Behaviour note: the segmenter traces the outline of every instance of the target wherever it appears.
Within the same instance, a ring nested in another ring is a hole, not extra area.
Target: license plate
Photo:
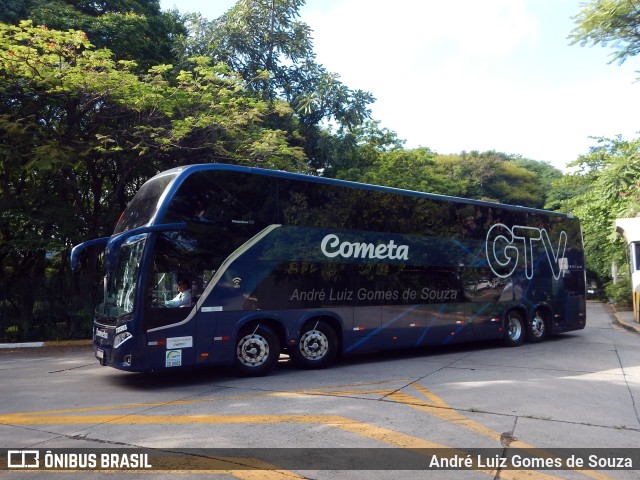
[[[95,354],[98,359],[102,360],[104,357],[104,351],[100,349],[97,349]]]
[[[108,334],[106,330],[96,329],[95,334],[95,338],[98,339],[96,338],[108,339]]]

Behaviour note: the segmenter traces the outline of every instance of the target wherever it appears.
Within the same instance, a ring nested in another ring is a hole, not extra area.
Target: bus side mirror
[[[124,242],[132,237],[155,232],[174,231],[184,230],[186,227],[186,222],[178,222],[176,223],[162,224],[139,227],[113,236],[107,239],[105,253],[106,265],[108,271],[114,271],[117,266],[120,248]]]
[[[96,239],[87,241],[77,245],[72,248],[70,256],[70,262],[72,271],[76,271],[78,267],[79,261],[79,256],[81,252],[90,247],[98,245],[103,245],[103,250],[111,237],[103,237]]]

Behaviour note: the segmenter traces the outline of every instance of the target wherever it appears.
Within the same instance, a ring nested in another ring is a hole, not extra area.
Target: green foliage
[[[562,171],[546,162],[527,159],[515,156],[511,158],[512,162],[516,165],[534,173],[539,181],[544,192],[548,192],[554,182],[560,180],[563,176]]]
[[[67,180],[75,185],[80,172],[88,173],[86,167],[111,170],[110,178],[117,174],[110,162],[125,172],[148,161],[160,160],[164,154],[188,160],[197,153],[204,159],[213,155],[254,159],[256,164],[264,164],[264,158],[268,156],[273,167],[300,170],[305,161],[302,149],[288,146],[284,132],[265,128],[261,122],[267,114],[285,115],[289,110],[280,102],[263,102],[244,91],[242,81],[224,65],[211,65],[207,58],[194,58],[192,70],[183,70],[175,78],[169,78],[169,68],[154,67],[147,76],[138,77],[128,62],[115,62],[107,50],[94,50],[85,33],[78,31],[60,32],[22,22],[18,27],[0,24],[0,72],[6,80],[0,99],[10,113],[0,116],[0,131],[6,139],[4,150],[8,165],[13,161],[18,167],[13,172],[67,170]],[[82,200],[93,204],[107,192],[122,192],[122,185],[103,185]],[[122,206],[126,200],[123,196],[118,203]],[[20,105],[19,109],[8,106]]]
[[[0,9],[0,22],[9,23],[17,23],[19,20],[28,18],[28,8],[31,0],[4,0],[2,9]]]
[[[640,36],[637,29],[640,24],[640,7],[635,0],[592,0],[581,4],[581,10],[574,18],[576,26],[569,36],[573,44],[578,43],[582,46],[599,44],[605,47],[609,46],[615,50],[612,54],[612,61],[624,62],[628,57],[634,56],[640,53]]]
[[[570,210],[581,217],[584,231],[587,265],[603,279],[610,279],[610,267],[612,260],[621,265],[626,263],[623,243],[614,233],[613,225],[616,218],[637,216],[640,212],[640,138],[629,142],[617,137],[612,139],[600,138],[597,145],[586,155],[581,156],[572,166],[578,170],[555,184],[548,206]],[[614,49],[611,60],[620,63],[640,53],[640,5],[634,0],[592,0],[581,4],[581,10],[574,18],[576,26],[569,37],[573,44],[609,46]]]
[[[299,65],[312,61],[313,51],[310,27],[304,23],[297,20],[299,8],[304,4],[304,0],[239,0],[228,12],[210,24],[208,37],[212,40],[209,47],[216,60],[227,63],[233,70],[239,72],[247,81],[251,89],[262,94],[263,98],[275,99],[279,92],[291,79]]]
[[[545,193],[538,173],[516,163],[521,158],[494,151],[462,153],[458,156],[447,156],[444,169],[459,186],[459,191],[454,194],[466,198],[472,198],[537,208],[544,206]]]
[[[375,154],[369,156],[370,161],[359,168],[350,168],[339,171],[337,175],[340,178],[412,190],[540,208],[545,204],[545,180],[541,174],[552,172],[546,164],[539,166],[538,162],[516,158],[495,151],[463,153],[459,155],[439,155],[427,148],[404,150],[398,146],[388,151],[375,150]]]
[[[443,155],[424,147],[406,150],[397,135],[370,118],[371,93],[345,86],[337,75],[316,62],[310,28],[298,19],[303,0],[240,0],[224,15],[210,22],[195,14],[183,18],[176,12],[161,12],[158,0],[107,0],[100,2],[68,0],[6,0],[0,16],[0,56],[0,307],[3,318],[15,319],[12,332],[33,332],[37,323],[54,332],[55,327],[39,319],[55,311],[56,325],[82,324],[88,315],[89,304],[70,300],[68,319],[63,305],[44,301],[46,278],[67,278],[67,253],[51,255],[85,239],[108,235],[117,217],[143,182],[158,171],[184,164],[221,161],[322,175],[402,188],[570,212],[582,217],[588,269],[606,282],[612,260],[625,263],[623,242],[613,234],[613,219],[640,213],[640,140],[605,139],[575,162],[573,173],[564,175],[548,164],[494,151]],[[634,31],[640,20],[633,1],[596,0],[583,4],[571,39],[577,44],[602,43],[614,46],[619,61],[638,53],[640,38]],[[92,286],[95,280],[91,275],[97,260],[90,256],[84,285]],[[31,288],[12,287],[32,279]]]
[[[387,152],[380,152],[371,167],[359,171],[353,170],[342,172],[338,177],[361,182],[414,190],[431,191],[435,189],[433,185],[436,181],[431,173],[434,163],[435,153],[427,148],[420,148],[413,150],[394,150]]]
[[[605,290],[607,298],[611,300],[619,307],[627,308],[632,306],[632,291],[631,280],[629,276],[624,276],[617,279],[616,283],[610,283],[606,285]]]
[[[73,29],[85,32],[97,48],[108,48],[113,54],[115,59],[135,61],[139,65],[141,73],[152,66],[163,63],[172,63],[174,59],[173,48],[175,37],[186,32],[181,18],[175,12],[161,12],[159,0],[108,0],[100,2],[93,2],[70,0],[35,0],[18,2],[11,0],[15,6],[4,13],[0,12],[0,21],[17,25],[19,21],[29,19],[36,25],[46,25],[48,29],[65,31]]]
[[[546,207],[572,212],[581,219],[584,237],[587,267],[604,280],[611,279],[610,267],[613,260],[620,265],[626,264],[624,241],[615,234],[615,219],[634,216],[640,213],[640,138],[629,142],[617,137],[613,139],[598,138],[599,145],[591,148],[589,153],[582,156],[571,165],[576,171],[555,182]]]
[[[348,130],[342,129],[337,132],[319,129],[317,137],[306,137],[307,143],[313,142],[313,148],[318,152],[320,157],[328,159],[323,171],[324,176],[354,181],[362,181],[367,171],[373,169],[383,153],[402,149],[404,142],[398,138],[395,132],[380,127],[378,121],[366,120],[363,124]]]
[[[321,125],[331,122],[338,126],[338,142],[371,119],[369,105],[375,100],[369,92],[351,89],[342,83],[338,74],[329,72],[315,61],[311,31],[308,25],[298,20],[300,8],[305,0],[240,0],[226,13],[214,21],[207,21],[199,15],[191,15],[187,17],[190,35],[179,38],[182,52],[182,59],[195,54],[207,56],[218,62],[225,63],[245,80],[247,88],[264,100],[274,101],[278,99],[286,101],[295,113],[296,123],[291,123],[288,118],[271,119],[272,128],[290,131],[303,148],[312,168],[330,175],[335,171],[334,158],[330,154],[334,148],[342,148],[329,141]]]
[[[132,62],[115,60],[109,50],[94,48],[86,34],[79,30],[58,31],[43,27],[34,27],[29,20],[16,25],[0,24],[0,153],[0,283],[13,284],[17,278],[43,278],[47,264],[46,252],[62,250],[85,239],[107,235],[122,210],[142,182],[157,172],[179,164],[226,160],[273,168],[306,171],[306,160],[302,148],[289,145],[287,131],[268,128],[264,118],[290,115],[290,109],[280,101],[267,102],[257,98],[244,88],[244,82],[224,65],[212,65],[208,58],[192,58],[190,68],[173,75],[171,66],[156,66],[143,76],[138,75]],[[34,313],[35,297],[33,292],[12,291],[22,324],[27,325]],[[59,269],[65,271],[66,262]]]

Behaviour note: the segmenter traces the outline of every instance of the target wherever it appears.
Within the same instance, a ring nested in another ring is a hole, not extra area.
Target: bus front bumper
[[[95,346],[95,356],[96,358],[102,366],[109,366],[120,370],[141,372],[148,370],[143,363],[141,358],[134,358],[134,355],[127,349],[116,349],[103,346]]]

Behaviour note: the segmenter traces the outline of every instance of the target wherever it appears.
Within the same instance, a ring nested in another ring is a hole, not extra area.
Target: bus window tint
[[[133,198],[119,220],[114,231],[114,235],[146,224],[156,215],[158,208],[158,203],[163,193],[176,176],[176,174],[168,174],[159,176],[143,185]]]
[[[205,171],[192,175],[185,180],[172,198],[166,216],[165,222],[183,221],[187,223],[186,230],[181,232],[169,232],[158,235],[154,249],[148,301],[151,307],[161,307],[163,299],[176,291],[171,290],[177,283],[177,279],[184,278],[191,282],[193,301],[197,299],[224,260],[254,235],[276,221],[275,179],[236,173],[230,175],[226,172]],[[153,316],[156,320],[149,327],[172,323],[180,315],[184,317],[185,313],[156,312]],[[157,320],[159,315],[167,318]]]

